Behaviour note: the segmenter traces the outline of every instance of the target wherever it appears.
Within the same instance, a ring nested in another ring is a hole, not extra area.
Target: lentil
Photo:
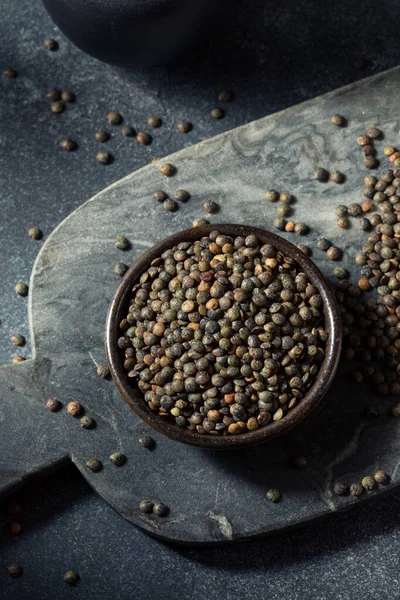
[[[143,436],[138,439],[138,440],[141,445],[145,448],[150,449],[154,447],[155,443],[153,438],[149,436]]]
[[[341,482],[336,482],[338,483],[335,483],[333,490],[336,495],[340,496],[344,496],[348,495],[349,491],[349,486]]]
[[[129,268],[126,264],[122,263],[117,263],[113,268],[114,272],[117,276],[122,278],[128,270]]]
[[[95,133],[95,137],[96,141],[100,143],[104,143],[108,141],[110,138],[110,134],[106,131],[102,129],[100,129]]]
[[[146,132],[139,131],[136,136],[136,140],[137,140],[139,144],[144,145],[150,145],[152,141],[152,139],[151,135]]]
[[[385,472],[381,470],[379,471],[377,471],[374,475],[374,479],[376,482],[377,483],[381,485],[387,485],[390,481],[390,476]]]
[[[97,473],[101,471],[102,469],[102,464],[99,460],[95,458],[91,458],[86,461],[86,467],[91,471]]]
[[[96,154],[96,161],[102,164],[107,165],[113,162],[113,158],[111,154],[105,151],[101,151]]]
[[[149,126],[155,128],[159,128],[162,124],[162,119],[158,116],[153,115],[149,117],[148,116],[147,122]]]
[[[18,333],[16,333],[11,335],[10,339],[13,344],[17,346],[24,346],[26,342],[25,337]]]
[[[136,133],[133,127],[132,127],[128,125],[124,125],[121,129],[120,131],[122,136],[127,137],[134,137]]]
[[[332,125],[333,124],[337,126],[341,126],[341,127],[345,126],[346,122],[345,118],[341,115],[337,114],[334,114],[331,118]]]
[[[344,182],[345,178],[344,174],[339,171],[333,171],[330,176],[331,181],[335,183],[340,184]]]
[[[110,376],[110,369],[108,364],[107,363],[103,363],[98,365],[96,370],[99,377],[103,379],[108,379]]]
[[[43,44],[44,48],[50,51],[57,51],[59,47],[58,42],[55,40],[51,38],[48,38],[44,40]]]
[[[279,502],[281,498],[281,494],[279,490],[274,488],[270,488],[266,493],[267,499],[274,503],[275,503]]]
[[[36,240],[40,240],[43,236],[43,234],[41,230],[37,227],[30,227],[28,231],[28,235],[31,239]]]
[[[54,412],[56,412],[60,410],[62,406],[61,402],[55,398],[49,398],[46,402],[46,407],[49,411]]]
[[[95,423],[94,419],[88,416],[82,416],[80,420],[80,426],[85,429],[92,429],[95,427]]]
[[[67,151],[70,152],[77,150],[78,146],[78,144],[73,140],[69,138],[63,138],[60,143],[61,148],[62,148]]]
[[[189,132],[193,129],[193,127],[192,123],[185,119],[181,119],[183,120],[179,120],[177,124],[177,130],[180,132],[185,134]]]
[[[218,94],[218,100],[222,102],[228,102],[232,101],[233,97],[233,95],[232,91],[228,90],[221,90]]]
[[[10,66],[9,66],[5,68],[2,73],[5,77],[14,79],[17,78],[18,74],[16,70]]]
[[[321,167],[317,167],[314,171],[313,175],[313,179],[318,180],[316,181],[324,182],[328,181],[329,177],[329,172],[325,169]]]
[[[130,249],[131,247],[131,243],[125,236],[119,235],[116,239],[114,243],[115,247],[119,249],[124,251]]]
[[[76,401],[72,401],[67,404],[67,408],[66,409],[68,414],[75,417],[79,415],[82,411],[82,407],[79,402]]]
[[[124,454],[120,452],[115,452],[110,455],[110,461],[116,466],[121,466],[126,462],[126,458]]]
[[[153,502],[150,501],[145,499],[140,502],[139,507],[141,511],[147,514],[149,514],[153,512],[153,508],[154,506]]]
[[[76,585],[78,580],[78,576],[76,572],[72,570],[70,570],[66,572],[63,577],[64,581],[70,585]]]
[[[108,123],[112,125],[118,125],[122,123],[123,119],[121,115],[118,112],[114,111],[110,111],[107,116]]]
[[[175,200],[169,198],[164,201],[163,206],[165,210],[170,212],[174,212],[178,210],[179,206]]]
[[[217,107],[213,109],[212,109],[210,113],[211,117],[215,119],[220,119],[224,117],[225,115],[225,111],[222,109],[218,107]]]
[[[176,172],[176,168],[172,165],[168,163],[164,163],[166,164],[161,165],[160,170],[161,174],[167,177],[172,177]]]
[[[70,91],[62,91],[61,94],[61,100],[64,102],[72,103],[75,102],[76,98],[74,93]]]
[[[219,208],[219,206],[215,201],[211,200],[206,200],[203,206],[203,210],[208,213],[211,214],[218,212]]]
[[[18,564],[16,563],[12,563],[7,566],[7,570],[10,577],[16,578],[20,577],[23,573],[22,567]]]
[[[64,112],[65,108],[65,106],[63,102],[61,101],[55,101],[50,104],[50,108],[53,113],[60,113]]]

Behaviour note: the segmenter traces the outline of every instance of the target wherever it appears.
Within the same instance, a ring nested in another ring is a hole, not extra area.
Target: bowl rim
[[[177,232],[163,239],[144,252],[132,264],[118,285],[110,303],[107,316],[105,345],[112,378],[122,396],[128,404],[141,419],[159,432],[174,440],[196,446],[213,449],[246,447],[270,440],[286,432],[302,421],[317,406],[333,380],[339,362],[342,335],[340,315],[333,290],[318,267],[301,251],[289,241],[267,230],[247,225],[218,223],[191,228]],[[151,261],[173,246],[185,241],[195,241],[215,230],[225,235],[255,235],[265,244],[270,243],[296,261],[309,278],[318,288],[323,300],[325,327],[329,334],[325,351],[325,358],[321,365],[314,384],[299,404],[292,409],[282,418],[254,431],[237,435],[215,436],[197,433],[180,427],[154,413],[147,406],[143,398],[131,384],[123,367],[123,359],[116,340],[120,337],[119,324],[130,297],[131,289],[141,275],[150,265]]]

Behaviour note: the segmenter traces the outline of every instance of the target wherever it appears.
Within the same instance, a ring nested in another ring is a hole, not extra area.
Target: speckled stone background
[[[281,3],[254,2],[251,7],[238,2],[232,18],[208,48],[181,66],[132,74],[97,63],[72,48],[54,29],[39,3],[22,1],[17,4],[2,0],[0,63],[13,65],[22,75],[17,81],[1,80],[0,171],[2,190],[1,249],[2,263],[0,347],[3,362],[8,362],[13,351],[8,339],[12,330],[27,334],[26,301],[14,297],[12,286],[16,280],[27,279],[39,245],[26,239],[26,227],[36,223],[47,233],[74,208],[108,184],[149,162],[152,157],[163,155],[204,138],[398,63],[397,25],[400,11],[393,2],[381,3],[378,16],[375,3],[340,3],[328,9],[316,2]],[[1,571],[0,592],[4,598],[122,597],[159,598],[237,596],[245,598],[264,593],[270,597],[311,598],[398,598],[396,543],[400,533],[395,519],[399,506],[397,494],[330,521],[249,546],[226,550],[175,550],[148,538],[124,521],[91,492],[71,469],[22,491],[24,535],[12,540],[2,517],[1,560],[4,565],[15,559],[24,566],[25,576],[14,582]],[[146,149],[115,135],[110,145],[117,160],[104,169],[94,161],[93,131],[104,124],[108,108],[117,108],[136,128],[144,128],[147,115],[155,111],[164,118],[168,126],[155,132],[153,145]],[[80,100],[59,118],[50,113],[43,93],[48,86],[70,87]],[[208,118],[208,110],[215,105],[216,91],[222,87],[233,87],[237,100],[227,107],[227,118],[217,123]],[[75,136],[82,146],[79,153],[70,156],[58,149],[59,138],[65,135]],[[78,589],[72,590],[62,582],[62,572],[75,567],[82,577]],[[195,129],[185,137],[175,132],[173,123],[183,116],[194,121]],[[60,51],[51,55],[41,48],[42,38],[55,34],[60,40]],[[358,71],[351,62],[361,56],[370,60],[368,68]]]

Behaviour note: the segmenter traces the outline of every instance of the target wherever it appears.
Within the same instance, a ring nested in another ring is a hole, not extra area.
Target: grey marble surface
[[[334,87],[362,75],[351,64],[351,58],[363,54],[373,61],[366,73],[398,63],[395,39],[397,10],[391,2],[382,5],[382,14],[376,15],[376,6],[344,4],[326,14],[304,2],[293,11],[281,4],[267,12],[259,3],[245,10],[238,26],[228,28],[233,68],[226,68],[226,54],[218,41],[207,49],[212,60],[149,73],[127,74],[98,64],[64,44],[58,54],[48,56],[39,45],[53,29],[38,4],[21,2],[17,11],[11,2],[4,2],[1,55],[3,63],[12,64],[25,76],[15,82],[2,80],[1,126],[2,222],[2,255],[6,270],[2,288],[1,334],[4,338],[4,362],[8,361],[11,351],[8,336],[12,330],[26,331],[25,300],[14,298],[11,288],[16,279],[27,278],[38,246],[24,238],[26,227],[36,223],[48,233],[70,211],[101,188],[157,156]],[[195,598],[242,590],[245,598],[265,587],[271,597],[309,598],[310,588],[316,598],[352,598],[361,592],[366,598],[397,597],[397,558],[390,550],[397,538],[396,511],[397,497],[372,503],[364,509],[321,526],[229,551],[186,551],[178,553],[146,537],[120,519],[67,470],[58,477],[25,492],[26,535],[13,542],[4,532],[4,561],[18,560],[25,566],[25,576],[17,582],[1,577],[4,598],[66,597],[74,593],[83,597],[131,597],[133,587],[140,597],[178,597],[192,592]],[[104,170],[92,160],[95,146],[89,135],[104,122],[104,112],[115,102],[134,124],[144,125],[147,114],[165,105],[172,122],[186,115],[197,125],[190,139],[165,128],[158,144],[146,149],[130,146],[114,136],[116,162]],[[66,85],[79,93],[82,101],[59,119],[50,115],[42,93],[48,85]],[[215,89],[232,84],[238,96],[225,121],[216,123],[206,120],[206,111],[215,103]],[[83,144],[79,155],[61,154],[56,145],[66,128]],[[60,576],[72,563],[83,576],[77,591],[65,587]],[[303,17],[304,27],[298,27],[299,17]],[[235,63],[239,51],[244,60]],[[99,539],[99,523],[105,535]],[[156,580],[163,574],[163,586]]]

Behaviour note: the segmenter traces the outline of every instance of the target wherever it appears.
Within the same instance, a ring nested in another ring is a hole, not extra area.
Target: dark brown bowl
[[[206,448],[235,448],[248,446],[269,440],[287,431],[299,423],[316,407],[331,384],[339,362],[341,342],[341,323],[338,309],[333,291],[316,265],[291,243],[273,233],[249,226],[226,224],[213,224],[185,230],[167,237],[142,254],[132,265],[123,278],[114,295],[109,308],[106,326],[106,350],[113,380],[127,403],[146,423],[174,440]],[[309,278],[318,288],[323,300],[325,323],[325,328],[329,335],[325,351],[325,358],[320,368],[313,386],[299,404],[289,411],[287,415],[280,420],[252,432],[237,435],[215,436],[194,432],[177,426],[154,413],[147,406],[139,390],[133,387],[123,367],[123,355],[117,345],[119,334],[119,324],[127,313],[132,287],[154,259],[173,246],[183,241],[195,241],[209,234],[213,229],[230,236],[255,234],[264,244],[269,243],[297,261]]]

